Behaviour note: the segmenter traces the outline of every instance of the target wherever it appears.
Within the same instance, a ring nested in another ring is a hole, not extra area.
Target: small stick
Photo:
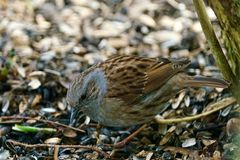
[[[13,140],[8,140],[5,142],[11,143],[9,144],[21,146],[28,148],[36,148],[47,147],[62,148],[79,148],[88,150],[92,150],[97,152],[103,155],[103,156],[107,158],[111,157],[105,152],[94,146],[90,146],[78,145],[64,145],[48,144],[28,144],[20,142]],[[53,156],[56,156],[57,153],[53,153],[56,154]]]
[[[121,141],[116,143],[117,144],[113,144],[113,147],[116,148],[120,148],[124,146],[124,145],[130,141],[137,135],[147,127],[147,124],[145,124],[143,125],[131,134],[126,138]]]
[[[1,120],[12,119],[19,119],[30,120],[34,120],[44,123],[51,124],[53,126],[60,126],[66,128],[67,128],[80,132],[85,133],[85,131],[78,128],[77,128],[70,126],[60,123],[48,120],[40,119],[29,117],[13,116],[1,116],[0,118],[0,122]]]
[[[58,160],[59,146],[57,145],[55,146],[54,147],[54,155],[53,156],[54,160]]]
[[[207,116],[215,112],[225,108],[232,104],[236,103],[236,99],[232,98],[234,97],[228,97],[230,98],[226,98],[219,101],[213,104],[209,104],[210,108],[215,108],[209,111],[207,111],[197,115],[185,117],[183,118],[164,119],[163,119],[158,116],[155,117],[155,120],[158,122],[156,123],[163,124],[178,123],[187,121],[191,121],[201,118],[205,116]]]

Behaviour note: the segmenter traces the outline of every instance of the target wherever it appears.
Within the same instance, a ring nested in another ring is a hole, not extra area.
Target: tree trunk
[[[240,105],[240,1],[238,0],[208,0],[208,2],[211,7],[215,13],[219,22],[222,32],[222,36],[223,42],[227,52],[226,55],[231,68],[234,75],[235,75],[235,79],[232,83],[232,85],[231,89],[234,96],[237,100]]]

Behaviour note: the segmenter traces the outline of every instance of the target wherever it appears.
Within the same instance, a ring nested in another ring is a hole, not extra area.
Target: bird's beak
[[[70,121],[69,125],[71,126],[75,126],[78,120],[80,119],[78,118],[80,114],[80,109],[76,107],[73,107],[71,110],[71,114]]]

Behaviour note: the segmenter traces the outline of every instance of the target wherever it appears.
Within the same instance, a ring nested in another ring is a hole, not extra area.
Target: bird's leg
[[[124,146],[124,145],[130,141],[137,135],[145,128],[147,127],[147,124],[145,124],[143,125],[131,134],[127,137],[121,141],[116,143],[117,144],[113,144],[113,147],[116,148],[120,148]]]
[[[100,144],[101,142],[100,138],[100,134],[102,127],[102,125],[98,123],[96,127],[96,132],[97,144]]]

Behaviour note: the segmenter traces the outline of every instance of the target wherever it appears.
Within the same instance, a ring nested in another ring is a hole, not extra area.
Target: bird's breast
[[[93,115],[93,113],[87,114],[91,119],[105,126],[118,127],[124,127],[145,123],[151,121],[154,117],[159,111],[161,107],[158,104],[150,106],[145,106],[141,104],[129,105],[128,105],[120,100],[115,98],[106,98],[103,103]],[[146,111],[147,108],[147,113]]]

